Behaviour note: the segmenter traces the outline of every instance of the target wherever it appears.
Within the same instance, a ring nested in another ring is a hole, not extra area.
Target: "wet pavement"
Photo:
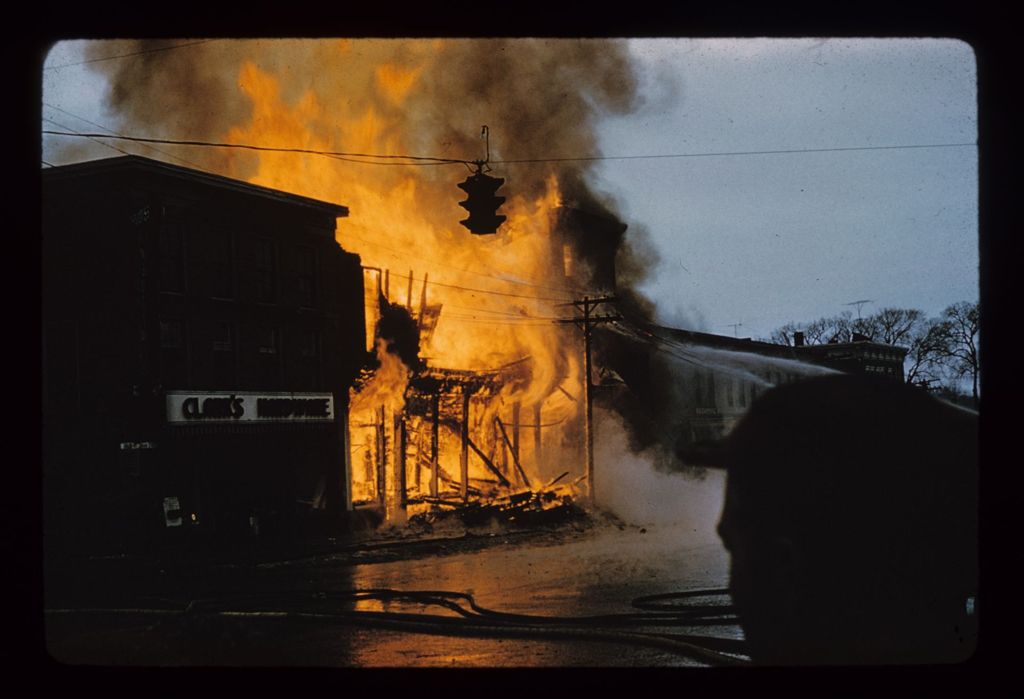
[[[522,530],[438,528],[429,532],[391,531],[360,542],[336,542],[296,557],[266,555],[197,563],[186,556],[155,559],[117,558],[88,561],[72,569],[49,570],[45,622],[48,653],[60,663],[112,666],[529,667],[614,666],[636,667],[702,665],[711,661],[678,643],[648,634],[688,634],[739,640],[741,633],[734,624],[668,625],[631,605],[636,597],[725,587],[728,574],[728,555],[711,532],[678,525],[633,526],[601,517],[554,526]],[[411,599],[383,596],[355,600],[348,590],[393,590],[467,593],[488,615],[477,616],[463,599]],[[553,621],[549,617],[573,617],[640,614],[641,621],[624,625],[617,620]],[[500,617],[487,610],[530,617]]]

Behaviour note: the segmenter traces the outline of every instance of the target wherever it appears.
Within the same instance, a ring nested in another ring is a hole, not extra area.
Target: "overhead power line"
[[[425,283],[438,286],[472,292],[476,292],[511,297],[529,299],[539,301],[552,301],[563,302],[567,300],[566,298],[560,298],[544,297],[511,293],[456,285],[439,282],[427,279]],[[389,276],[407,280],[423,282],[423,279],[416,280],[414,277],[393,272]]]
[[[187,43],[141,50],[123,54],[114,55],[81,61],[52,66],[45,67],[44,70],[52,70],[98,62],[113,60],[146,54],[183,48],[212,42],[217,40],[213,39],[207,39]]]
[[[564,292],[576,295],[583,295],[589,292],[578,289],[539,284],[511,279],[466,269],[435,260],[423,257],[417,253],[414,259],[408,253],[404,254],[400,251],[375,241],[370,241],[343,231],[343,237],[347,240],[353,240],[391,252],[396,258],[404,260],[414,260],[418,263],[428,263],[449,268],[461,272],[499,281],[503,283],[525,286],[559,292]]]
[[[453,308],[469,311],[476,313],[484,313],[506,317],[512,320],[522,319],[528,320],[551,319],[517,312],[496,310],[472,306],[466,306],[444,302],[443,305],[444,309]]]
[[[151,143],[188,146],[228,148],[262,151],[296,153],[318,155],[336,158],[365,158],[418,161],[432,161],[427,164],[463,164],[471,161],[421,156],[369,154],[299,148],[262,146],[250,144],[238,144],[192,140],[159,139],[107,134],[93,134],[74,132],[67,133],[43,130],[44,134],[63,136],[94,138],[102,138],[143,143]],[[384,164],[380,163],[367,162],[367,164]]]
[[[73,137],[104,138],[150,143],[204,147],[234,148],[261,151],[298,153],[324,156],[343,160],[353,158],[371,158],[377,160],[408,161],[404,162],[376,162],[372,160],[351,160],[358,163],[384,165],[399,164],[410,165],[473,164],[468,160],[422,156],[355,153],[298,148],[261,146],[250,144],[234,144],[218,142],[187,140],[159,139],[103,134],[68,133],[43,131],[47,134]],[[977,146],[977,143],[946,143],[942,144],[925,144],[847,147],[738,151],[612,156],[588,156],[584,157],[495,160],[489,164],[511,164],[600,161],[605,160],[627,160],[758,155],[839,152],[964,147]]]
[[[945,144],[928,144],[849,147],[794,149],[747,151],[710,152],[696,153],[666,154],[637,155],[627,156],[601,156],[562,158],[544,158],[534,159],[500,160],[491,161],[491,164],[508,164],[562,162],[572,162],[614,160],[652,159],[698,157],[734,156],[803,153],[858,151],[908,149],[937,148],[976,146],[976,143],[949,143]]]
[[[131,155],[127,151],[107,143],[105,143],[92,136],[86,136],[86,138],[100,145],[125,155]],[[65,129],[71,128],[47,117],[43,117],[43,120]],[[46,130],[43,130],[43,134],[50,133]],[[102,134],[98,135],[102,137]]]
[[[442,320],[449,320],[461,322],[478,323],[484,323],[492,325],[505,325],[521,327],[526,326],[552,326],[556,324],[571,320],[571,318],[540,318],[536,320],[525,320],[520,322],[512,320],[501,320],[449,314],[440,316]]]
[[[111,134],[115,133],[114,132],[100,124],[94,122],[79,115],[70,112],[60,107],[43,102],[43,106],[53,110],[58,111],[66,115],[101,129]],[[198,164],[164,150],[151,146],[144,146],[144,147],[195,168],[208,172],[209,171]]]

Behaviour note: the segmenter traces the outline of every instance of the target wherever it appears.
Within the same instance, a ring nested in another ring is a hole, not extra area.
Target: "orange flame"
[[[376,159],[377,165],[310,155],[299,159],[292,153],[259,152],[250,182],[349,206],[350,217],[339,222],[338,240],[345,249],[359,253],[364,265],[390,270],[388,296],[393,303],[406,303],[417,318],[426,274],[426,304],[442,307],[435,330],[420,351],[430,366],[486,371],[529,357],[530,381],[524,386],[506,386],[485,410],[484,423],[499,414],[505,422],[514,401],[527,408],[540,404],[545,422],[570,421],[580,416],[583,384],[579,341],[573,327],[551,322],[553,318],[572,315],[561,303],[572,299],[564,287],[563,249],[553,243],[554,210],[561,204],[558,179],[548,176],[541,196],[527,199],[511,180],[500,193],[508,197],[501,211],[508,217],[496,236],[474,236],[457,223],[466,213],[456,205],[462,194],[454,185],[468,173],[459,165],[423,166]],[[364,82],[345,89],[308,91],[287,99],[278,78],[251,62],[244,63],[238,78],[241,91],[252,100],[251,119],[230,129],[224,138],[231,143],[256,143],[365,154],[394,154],[443,151],[444,144],[422,144],[393,117],[412,106],[418,83],[438,54],[438,44],[425,44],[397,61],[378,65]],[[351,403],[353,422],[359,422],[358,414],[386,406],[389,411],[402,410],[410,371],[378,341],[376,354],[382,366]],[[352,43],[341,43],[337,50],[354,53]]]

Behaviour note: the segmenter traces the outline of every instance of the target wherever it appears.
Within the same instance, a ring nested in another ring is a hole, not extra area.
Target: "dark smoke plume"
[[[634,320],[651,321],[655,305],[637,289],[658,261],[645,229],[621,223],[612,197],[597,190],[591,160],[558,160],[599,157],[597,126],[603,115],[628,113],[641,107],[640,89],[626,43],[606,40],[496,39],[431,41],[371,40],[339,41],[317,40],[217,40],[176,50],[151,51],[182,41],[148,41],[104,43],[94,49],[95,56],[149,50],[131,60],[93,63],[109,80],[108,102],[124,131],[137,135],[200,140],[223,140],[228,130],[252,119],[253,103],[239,86],[243,65],[276,76],[284,105],[293,105],[310,92],[324,105],[324,122],[308,128],[334,134],[334,111],[375,114],[384,139],[401,144],[406,153],[473,160],[485,157],[480,125],[489,125],[493,173],[506,179],[506,191],[534,198],[544,193],[548,178],[556,177],[565,205],[613,222],[620,230],[600,254],[610,256],[615,266],[613,288],[624,314]],[[651,382],[631,349],[608,341],[604,359],[619,375],[632,377],[633,399],[621,402],[638,446],[672,442],[663,418],[653,423],[648,413],[672,405],[669,397],[658,392],[663,378]],[[466,173],[451,166],[419,168],[420,215],[446,228],[463,217],[454,185]],[[252,176],[257,158],[239,150],[169,148],[191,161],[240,179]],[[397,342],[409,367],[419,361],[409,342]],[[592,256],[586,236],[570,241],[581,257]],[[398,318],[388,335],[413,338]],[[382,87],[390,79],[396,86],[392,95]],[[654,359],[654,370],[671,373]],[[333,149],[344,150],[347,144],[336,141]]]

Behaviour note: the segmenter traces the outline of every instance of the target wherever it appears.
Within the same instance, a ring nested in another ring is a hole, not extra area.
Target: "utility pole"
[[[593,315],[592,311],[602,303],[612,303],[616,301],[615,297],[607,296],[594,299],[586,297],[571,304],[582,310],[584,316],[566,322],[572,322],[582,329],[584,334],[584,364],[585,422],[586,465],[587,496],[591,504],[596,504],[596,494],[594,478],[592,391],[591,376],[591,347],[592,327],[597,324],[621,320],[621,315]]]

